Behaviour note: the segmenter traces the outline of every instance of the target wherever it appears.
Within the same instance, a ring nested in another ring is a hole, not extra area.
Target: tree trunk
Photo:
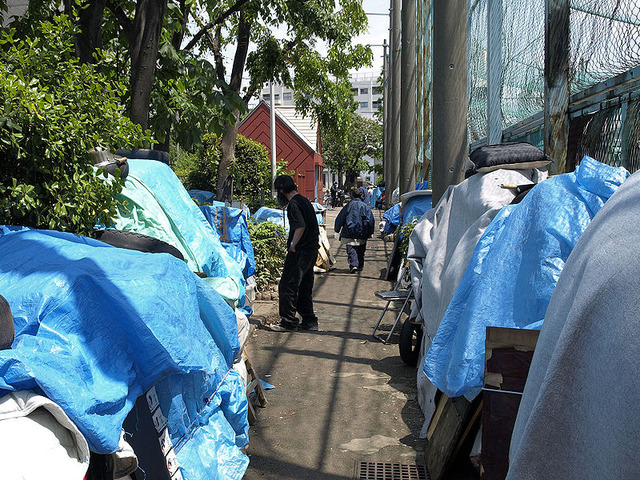
[[[222,152],[219,164],[216,187],[216,198],[218,201],[231,200],[231,184],[228,170],[235,157],[235,148],[239,124],[239,112],[235,111],[236,120],[233,124],[227,123],[221,141],[220,147]]]
[[[93,54],[95,50],[102,47],[102,25],[106,3],[106,0],[90,0],[85,8],[81,9],[78,22],[80,30],[75,39],[75,44],[76,54],[82,63],[96,63]]]
[[[234,112],[236,121],[232,124],[227,122],[221,141],[221,147],[222,153],[218,169],[216,188],[216,199],[222,201],[225,197],[230,195],[230,183],[228,173],[229,166],[234,159],[236,141],[239,125],[239,111]],[[251,29],[251,25],[244,12],[241,12],[238,28],[237,41],[237,46],[229,86],[230,90],[239,93],[241,88],[242,76],[248,52],[249,41]]]
[[[130,119],[145,129],[149,127],[149,117],[150,99],[156,65],[159,42],[167,0],[138,0],[133,25],[133,40],[130,45],[131,67],[130,85],[131,89],[131,102]]]

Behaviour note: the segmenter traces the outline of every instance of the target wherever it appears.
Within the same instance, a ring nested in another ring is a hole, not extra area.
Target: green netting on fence
[[[468,24],[467,34],[468,56],[468,126],[470,144],[487,136],[487,41],[489,28],[500,29],[502,40],[501,121],[504,130],[543,111],[544,103],[544,52],[545,0],[514,1],[502,0],[502,21],[489,24],[487,16],[488,0],[469,0],[467,4]],[[640,3],[636,0],[570,0],[570,17],[569,93],[575,94],[640,65]],[[640,155],[638,144],[640,109],[630,96],[627,101],[621,100],[617,106],[604,105],[597,113],[590,112],[590,118],[581,123],[583,138],[578,138],[572,155],[588,154],[608,163],[622,165],[633,171],[640,168]],[[423,118],[419,120],[418,163],[428,163],[431,158],[430,112],[431,74],[430,62],[432,21],[432,0],[418,0],[420,46],[427,53],[419,70],[423,78],[419,95]],[[533,136],[538,143],[544,137],[541,133],[529,132],[523,140]]]

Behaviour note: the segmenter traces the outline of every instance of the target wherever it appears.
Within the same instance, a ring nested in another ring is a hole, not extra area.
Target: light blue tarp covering
[[[221,202],[215,202],[215,194],[212,192],[201,190],[197,190],[188,190],[189,195],[194,198],[200,203],[208,203],[212,204],[217,203],[223,203]]]
[[[410,198],[403,202],[400,214],[400,221],[399,225],[405,225],[412,222],[415,218],[419,220],[426,211],[432,208],[432,195],[417,195]]]
[[[574,172],[553,177],[535,186],[519,204],[504,207],[488,226],[475,248],[473,256],[440,324],[426,357],[423,369],[430,381],[451,398],[463,395],[474,397],[483,384],[485,347],[485,328],[491,326],[540,330],[552,294],[565,262],[581,235],[600,208],[630,174],[623,168],[607,166],[586,156]]]
[[[370,206],[372,209],[375,208],[376,204],[382,197],[382,193],[384,192],[384,188],[379,187],[375,187],[372,192],[370,202]]]
[[[326,207],[316,202],[311,202],[312,205],[316,214],[316,218],[319,225],[323,225],[324,223],[324,219],[323,212],[327,211],[326,210]]]
[[[383,218],[386,220],[385,225],[383,229],[384,233],[394,233],[400,222],[400,203],[394,205],[383,214]]]
[[[284,227],[287,232],[289,231],[289,224],[285,210],[280,209],[276,209],[265,207],[261,207],[251,216],[260,223],[266,221],[280,225]]]
[[[185,263],[168,254],[153,254],[116,248],[90,238],[60,232],[0,226],[0,291],[11,305],[17,335],[11,350],[0,351],[0,391],[35,389],[59,404],[88,440],[91,449],[105,454],[117,450],[123,421],[139,395],[155,384],[179,460],[191,473],[186,479],[241,478],[248,461],[238,448],[246,445],[247,407],[242,382],[230,368],[240,349],[235,313],[216,291],[191,272]],[[200,463],[220,466],[221,470],[209,472],[198,470]],[[216,443],[200,445],[198,437],[216,438]],[[222,468],[230,468],[230,476],[222,472]],[[205,408],[204,398],[211,398]]]
[[[210,277],[233,280],[236,285],[240,306],[244,304],[245,287],[241,266],[230,257],[222,246],[217,234],[168,165],[156,161],[129,159],[129,174],[125,182],[125,186],[118,199],[126,203],[119,211],[119,215],[115,223],[116,228],[141,233],[164,240],[163,234],[176,239],[169,242],[182,251],[192,270],[204,272]],[[152,234],[149,229],[158,228],[157,234]]]
[[[209,224],[215,228],[219,236],[222,245],[230,256],[239,264],[242,269],[244,277],[247,278],[255,273],[256,268],[254,252],[249,235],[247,224],[247,218],[240,209],[225,206],[220,202],[216,202],[211,206],[199,206]]]

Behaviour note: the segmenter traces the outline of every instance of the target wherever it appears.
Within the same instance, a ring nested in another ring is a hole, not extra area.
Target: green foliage
[[[409,240],[410,235],[420,219],[414,218],[410,223],[406,223],[396,230],[395,235],[401,235],[401,240],[400,244],[398,248],[404,263],[407,256]]]
[[[276,279],[280,276],[284,263],[284,259],[286,255],[286,248],[287,236],[284,227],[270,222],[257,223],[255,220],[251,219],[248,223],[248,231],[254,251],[256,266],[256,272],[254,276],[259,289],[263,290],[275,283]]]
[[[21,39],[16,39],[14,29],[0,32],[0,212],[0,223],[22,225],[88,234],[98,220],[108,223],[115,214],[115,196],[121,189],[122,182],[117,178],[108,178],[104,171],[94,172],[88,153],[90,148],[101,147],[114,149],[123,146],[139,146],[152,140],[123,115],[120,100],[124,90],[119,82],[99,72],[95,65],[80,65],[75,57],[73,40],[74,26],[66,16],[57,16],[50,22],[43,22],[36,27],[32,36]]]
[[[262,144],[239,134],[236,141],[235,158],[229,168],[229,173],[234,183],[234,199],[243,200],[251,211],[255,211],[261,206],[264,192],[264,203],[270,205],[274,202],[270,200],[271,188],[271,161],[268,151]],[[187,189],[197,189],[215,192],[217,170],[222,154],[220,146],[220,136],[213,134],[208,134],[203,137],[204,146],[198,157],[189,162],[182,162],[175,170]],[[281,161],[277,164],[276,175],[291,174],[286,168],[285,162]]]
[[[346,174],[348,185],[352,185],[358,174],[371,168],[364,159],[365,155],[377,158],[381,158],[382,144],[382,127],[377,122],[352,113],[348,127],[343,132],[338,132],[332,129],[323,131],[322,139],[323,143],[323,155],[326,165],[333,171],[340,175]]]

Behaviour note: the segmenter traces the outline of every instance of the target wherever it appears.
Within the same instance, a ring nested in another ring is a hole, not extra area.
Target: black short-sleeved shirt
[[[290,226],[290,230],[288,240],[288,245],[290,247],[294,232],[297,228],[304,227],[305,229],[303,235],[296,246],[296,250],[319,250],[319,230],[317,220],[314,209],[310,201],[305,197],[300,194],[296,194],[290,201],[287,206],[287,215]]]

